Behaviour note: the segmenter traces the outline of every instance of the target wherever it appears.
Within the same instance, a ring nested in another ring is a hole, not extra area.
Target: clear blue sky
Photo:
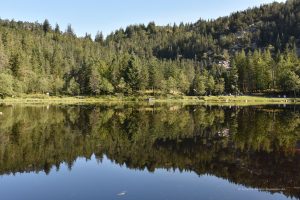
[[[142,23],[146,24],[151,21],[155,21],[159,25],[163,25],[184,22],[196,22],[199,18],[210,19],[227,15],[233,12],[266,3],[274,2],[274,0],[6,0],[1,2],[0,11],[0,19],[11,19],[34,22],[36,21],[43,22],[47,17],[52,25],[59,24],[62,30],[65,30],[69,22],[75,30],[77,35],[82,36],[87,32],[93,35],[100,29],[105,35],[121,27],[125,28],[128,24],[135,24]],[[275,0],[279,2],[283,2],[285,0]]]

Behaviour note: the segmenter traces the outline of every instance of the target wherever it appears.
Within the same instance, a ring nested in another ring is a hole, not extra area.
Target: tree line
[[[300,21],[299,1],[290,0],[285,3],[273,3],[235,13],[227,17],[222,17],[215,20],[200,20],[193,24],[186,24],[159,26],[152,22],[147,25],[134,25],[116,31],[105,37],[99,31],[94,39],[88,33],[83,37],[77,37],[71,25],[63,32],[58,25],[53,27],[47,19],[42,23],[17,22],[13,20],[0,20],[0,97],[23,94],[38,93],[49,93],[53,95],[103,95],[112,94],[129,95],[148,92],[156,95],[173,94],[196,95],[246,94],[271,92],[276,93],[297,94],[300,88],[298,48],[300,39],[299,21]]]

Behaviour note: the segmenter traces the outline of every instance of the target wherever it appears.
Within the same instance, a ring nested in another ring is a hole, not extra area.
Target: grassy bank
[[[77,104],[88,104],[107,103],[105,104],[114,103],[168,103],[177,102],[200,103],[204,103],[204,100],[197,97],[181,96],[176,96],[172,95],[168,96],[161,96],[153,98],[154,97],[148,96],[115,96],[111,95],[103,96],[92,97],[88,96],[79,96],[75,97],[65,96],[57,97],[59,96],[36,95],[22,95],[24,96],[12,97],[8,97],[4,99],[0,99],[0,103],[15,104],[19,103],[20,104]]]
[[[273,104],[282,103],[282,104],[289,103],[300,103],[300,98],[275,98],[267,97],[249,96],[211,96],[207,97],[202,97],[202,99],[206,102],[226,103],[233,103],[237,102],[242,103],[271,103],[269,104],[275,103]]]
[[[289,104],[300,103],[300,98],[271,98],[267,97],[247,96],[210,96],[200,97],[173,95],[160,96],[155,98],[148,96],[108,96],[86,97],[72,97],[64,96],[60,97],[43,95],[23,95],[25,96],[14,97],[10,97],[0,100],[0,103],[15,104],[19,103],[20,104],[100,104],[123,103],[176,103],[207,104],[222,104],[237,105],[235,104],[244,105],[267,104]]]

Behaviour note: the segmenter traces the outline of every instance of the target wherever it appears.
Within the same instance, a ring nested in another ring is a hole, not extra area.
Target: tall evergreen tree
[[[51,30],[51,26],[48,20],[49,19],[45,19],[45,21],[43,23],[43,30],[45,34],[49,32]]]

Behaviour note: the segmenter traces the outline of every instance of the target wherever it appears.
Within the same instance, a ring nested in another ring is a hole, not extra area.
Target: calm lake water
[[[300,199],[300,106],[262,106],[250,107],[190,106],[175,105],[163,106],[133,106],[129,105],[101,106],[18,106],[0,106],[0,140],[0,200],[83,200],[87,199],[170,200],[182,199],[186,200],[207,199],[237,200],[258,199],[265,200]]]

